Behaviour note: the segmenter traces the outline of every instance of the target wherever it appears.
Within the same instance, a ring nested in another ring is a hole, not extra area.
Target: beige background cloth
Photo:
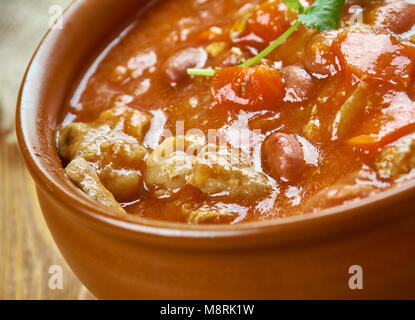
[[[49,27],[49,20],[54,15],[49,13],[49,8],[54,5],[66,6],[71,0],[0,0],[0,131],[0,291],[0,300],[7,299],[90,299],[94,298],[75,276],[68,266],[59,252],[48,230],[37,201],[35,186],[25,167],[15,142],[13,127],[16,101],[19,87],[25,70],[32,54]],[[50,275],[49,270],[51,266],[58,266],[62,268],[63,281],[63,288],[55,290],[49,286]]]
[[[31,57],[41,39],[48,29],[50,20],[53,14],[49,12],[50,8],[55,5],[65,8],[70,2],[70,0],[0,0],[0,135],[8,134],[8,141],[14,141],[14,121],[15,109],[18,92],[23,75]]]

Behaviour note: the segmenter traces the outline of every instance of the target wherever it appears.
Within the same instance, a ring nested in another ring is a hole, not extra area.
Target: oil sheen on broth
[[[274,219],[313,212],[368,197],[412,178],[415,164],[415,80],[415,6],[404,1],[346,1],[340,29],[318,33],[303,26],[254,68],[236,67],[255,55],[290,27],[297,20],[297,12],[291,10],[281,1],[211,0],[168,0],[155,2],[130,25],[100,56],[83,78],[64,110],[63,122],[57,133],[57,147],[68,177],[88,195],[112,209],[113,214],[136,216],[196,224],[227,224]],[[186,74],[186,68],[219,68],[214,77],[195,77]],[[355,12],[352,6],[361,6],[363,24],[352,24]]]

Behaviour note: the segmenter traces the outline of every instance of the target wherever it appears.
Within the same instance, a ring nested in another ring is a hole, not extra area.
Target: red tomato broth
[[[255,69],[240,69],[231,67],[238,63],[232,52],[232,48],[238,48],[246,60],[251,57],[295,22],[295,14],[290,11],[283,12],[284,17],[277,14],[286,5],[261,1],[235,0],[197,1],[159,1],[140,17],[114,47],[110,49],[93,74],[89,77],[77,103],[69,103],[63,113],[73,115],[72,121],[91,121],[118,102],[143,111],[159,112],[166,119],[159,124],[176,135],[177,122],[184,121],[184,132],[194,128],[200,129],[207,137],[209,129],[221,129],[229,135],[230,129],[261,130],[260,134],[252,133],[253,144],[261,145],[271,134],[278,132],[291,135],[299,141],[310,144],[318,158],[317,164],[308,164],[305,170],[290,181],[272,176],[273,192],[265,198],[232,200],[219,196],[208,196],[193,186],[187,185],[165,198],[148,189],[121,205],[129,214],[170,221],[186,222],[183,207],[194,209],[204,205],[236,212],[236,217],[221,223],[234,223],[263,220],[302,214],[308,200],[326,188],[343,183],[357,184],[356,177],[359,172],[368,172],[368,183],[380,191],[393,185],[396,181],[384,181],[373,175],[375,160],[379,152],[379,143],[376,148],[350,143],[355,136],[377,134],[383,130],[393,131],[402,127],[411,128],[384,142],[391,142],[414,129],[415,113],[411,110],[404,114],[408,123],[394,122],[383,108],[367,109],[358,117],[359,122],[353,125],[345,139],[332,139],[332,123],[338,111],[368,72],[356,68],[360,66],[344,47],[351,48],[352,54],[357,53],[344,35],[335,38],[333,46],[328,49],[335,59],[336,71],[329,75],[319,75],[309,71],[314,90],[302,101],[291,101],[284,98],[286,87],[280,72],[280,68],[292,65],[304,66],[308,43],[315,32],[302,27]],[[385,44],[386,57],[368,77],[381,74],[381,78],[368,82],[372,93],[369,98],[374,105],[380,105],[385,95],[405,95],[413,78],[414,46],[408,42],[393,39],[393,44]],[[206,67],[232,66],[218,71],[214,78],[186,76],[176,83],[167,82],[163,69],[167,60],[175,53],[187,48],[204,48],[214,41],[225,42],[225,49],[216,56],[208,55]],[[238,13],[244,5],[261,3],[261,7],[252,13],[242,34],[232,41],[229,36],[229,31],[240,16]],[[408,63],[386,75],[389,54],[407,57]],[[376,6],[362,1],[348,1],[345,12],[350,5],[357,3],[363,7],[365,16]],[[305,129],[313,118],[318,125],[315,134],[306,136]],[[258,170],[270,176],[259,155],[254,158]],[[260,36],[263,41],[245,41],[248,34]],[[391,36],[369,31],[369,38]],[[234,95],[234,100],[226,91],[218,92],[228,85]],[[265,16],[275,22],[268,26],[261,17]],[[379,85],[385,78],[395,83]],[[370,57],[366,56],[364,65],[367,69]],[[272,10],[269,15],[262,10]]]

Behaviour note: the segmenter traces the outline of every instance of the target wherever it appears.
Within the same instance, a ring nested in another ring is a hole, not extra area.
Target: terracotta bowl
[[[134,222],[115,218],[109,214],[107,209],[92,201],[74,186],[65,175],[55,148],[55,134],[61,109],[81,73],[101,48],[135,12],[143,8],[147,1],[129,0],[90,0],[74,2],[64,14],[64,29],[49,31],[34,55],[23,81],[17,107],[17,134],[21,150],[28,168],[36,183],[40,204],[50,230],[63,256],[79,278],[97,298],[178,299],[225,299],[356,298],[415,298],[415,183],[407,184],[356,204],[341,206],[314,214],[261,223],[251,223],[234,226],[195,226],[140,219]],[[350,290],[349,285],[349,267],[357,264],[363,269],[363,289]]]

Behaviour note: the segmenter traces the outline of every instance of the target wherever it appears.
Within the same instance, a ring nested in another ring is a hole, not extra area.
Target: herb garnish
[[[316,0],[309,8],[302,12],[300,9],[300,14],[298,20],[302,23],[308,28],[316,28],[320,32],[335,29],[337,29],[339,25],[345,3],[345,0]]]
[[[330,30],[338,28],[345,3],[345,0],[316,0],[309,8],[304,8],[301,4],[299,0],[283,0],[284,2],[290,9],[299,11],[298,20],[278,38],[256,56],[248,60],[239,66],[246,67],[250,67],[255,65],[268,55],[286,40],[290,36],[294,33],[301,24],[305,25],[309,29],[315,29],[319,32]],[[188,69],[187,72],[189,75],[202,76],[214,76],[216,70],[210,69]]]

